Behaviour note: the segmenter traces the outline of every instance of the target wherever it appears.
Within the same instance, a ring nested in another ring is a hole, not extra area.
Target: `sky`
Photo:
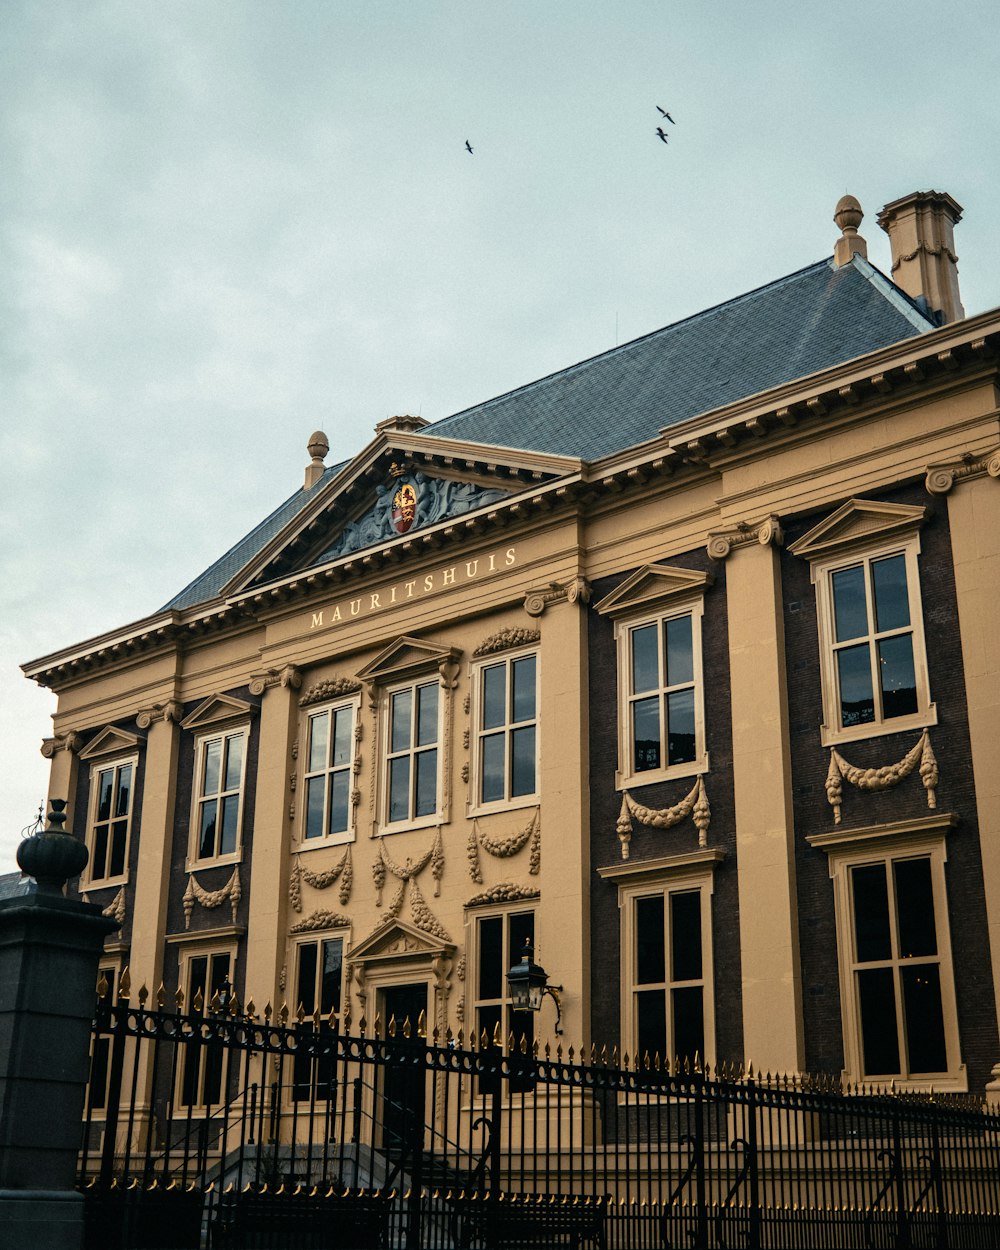
[[[1000,305],[1000,91],[1000,52],[992,4],[930,4],[640,0],[459,3],[412,0],[196,0],[5,0],[0,28],[0,872],[13,869],[15,848],[46,790],[48,765],[39,752],[56,700],[21,675],[19,664],[152,613],[301,485],[311,431],[327,431],[331,463],[361,450],[379,420],[401,412],[436,420],[831,255],[835,201],[847,191],[861,199],[870,260],[888,272],[889,244],[874,220],[884,202],[930,187],[950,192],[966,209],[956,233],[964,307],[969,315]],[[657,139],[658,104],[672,113],[668,145]]]

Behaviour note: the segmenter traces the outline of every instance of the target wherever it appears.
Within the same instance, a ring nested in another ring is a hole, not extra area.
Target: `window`
[[[182,1048],[179,1082],[178,1104],[186,1108],[216,1108],[223,1097],[224,1047],[221,1041],[214,1039],[202,1039]],[[182,983],[185,987],[185,1007],[190,1014],[196,1011],[195,1003],[199,1000],[201,1014],[210,1014],[216,993],[222,998],[230,989],[231,954],[228,950],[189,955],[182,967]]]
[[[99,1115],[106,1110],[110,1068],[111,1034],[94,1035],[92,1042],[91,1064],[88,1088],[88,1103],[89,1111]],[[103,977],[107,987],[105,1002],[114,1002],[118,975],[117,967],[113,965],[101,965],[98,972],[97,982],[98,988]]]
[[[477,1039],[486,1031],[487,1045],[492,1045],[498,1029],[502,1047],[506,1047],[509,1039],[513,1034],[515,1052],[520,1053],[522,1040],[530,1056],[534,1039],[534,1012],[513,1012],[506,973],[515,964],[520,962],[527,941],[535,944],[534,911],[518,911],[476,917],[476,961],[474,991],[475,998],[473,1017]],[[524,1082],[512,1077],[509,1082],[512,1091],[528,1087]],[[488,1092],[488,1083],[480,1079],[479,1093]]]
[[[301,1006],[307,1016],[312,1016],[317,1010],[321,1013],[320,1033],[331,1031],[330,1012],[340,1013],[342,995],[344,938],[337,937],[302,943],[297,946],[296,1011]],[[333,1055],[317,1057],[305,1053],[294,1055],[292,1098],[298,1101],[314,1099],[332,1101],[336,1098],[336,1065]]]
[[[128,849],[137,759],[132,759],[94,766],[91,775],[91,812],[88,835],[90,858],[86,869],[88,885],[116,884],[124,881],[127,876]]]
[[[515,656],[489,663],[478,669],[475,678],[475,808],[494,804],[510,805],[520,799],[533,799],[537,794],[537,654]]]
[[[194,820],[195,859],[204,861],[235,860],[239,852],[242,795],[244,774],[246,731],[242,729],[200,740],[197,751]]]
[[[441,696],[440,683],[436,678],[388,690],[386,726],[387,741],[384,806],[385,823],[391,825],[424,821],[437,816],[439,809],[439,753]]]
[[[916,1088],[966,1088],[960,1059],[944,873],[945,855],[943,832],[954,818],[946,814],[908,823],[896,831],[889,825],[809,838],[828,851],[835,892],[845,1050],[845,1077],[851,1081],[894,1082]]]
[[[311,712],[307,719],[307,746],[304,782],[305,792],[302,838],[306,844],[327,840],[335,842],[348,841],[353,832],[353,807],[351,799],[354,753],[354,736],[355,702],[348,702]]]

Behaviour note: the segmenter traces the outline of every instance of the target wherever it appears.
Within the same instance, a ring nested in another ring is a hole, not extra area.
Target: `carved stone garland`
[[[869,791],[883,791],[894,787],[911,774],[917,766],[927,795],[928,808],[936,809],[936,789],[939,779],[938,765],[931,747],[928,730],[924,729],[918,741],[902,760],[890,765],[865,769],[850,765],[835,748],[831,748],[830,764],[825,786],[828,799],[834,810],[835,825],[841,823],[842,779],[859,789]]]
[[[409,890],[411,911],[416,927],[445,941],[451,942],[450,936],[430,910],[415,878],[430,864],[432,875],[435,881],[434,896],[439,896],[444,864],[443,840],[439,829],[429,849],[415,862],[408,857],[404,866],[396,863],[385,849],[384,840],[379,840],[377,857],[371,870],[376,889],[376,907],[382,907],[382,894],[387,872],[392,874],[400,883],[386,910],[381,924],[386,925],[398,917],[407,893]]]
[[[289,882],[289,902],[296,913],[302,913],[301,884],[303,880],[313,888],[322,890],[328,888],[340,879],[339,900],[342,906],[346,906],[350,897],[353,881],[353,866],[350,846],[348,846],[338,864],[325,872],[315,873],[302,866],[300,857],[296,857],[291,870]]]
[[[189,929],[191,917],[195,901],[206,909],[215,909],[228,900],[231,906],[232,922],[236,923],[238,905],[242,896],[238,867],[234,867],[232,876],[224,887],[215,891],[206,891],[198,883],[193,874],[189,875],[188,884],[182,900],[185,917],[185,929]]]
[[[102,915],[116,920],[119,926],[123,925],[126,914],[126,895],[125,886],[122,885],[110,903],[102,909]],[[83,892],[80,897],[86,902],[90,902],[89,893]]]
[[[470,877],[477,884],[483,884],[479,847],[495,858],[511,858],[530,842],[529,874],[538,876],[540,869],[541,844],[540,839],[540,808],[536,808],[524,829],[505,838],[493,839],[482,831],[478,819],[474,819],[470,831],[467,847]]]
[[[522,886],[514,882],[501,882],[467,900],[466,906],[473,906],[491,903],[519,901],[530,899],[536,899],[540,897],[540,889],[534,887]]]
[[[693,816],[694,822],[699,832],[699,847],[707,847],[707,833],[710,822],[710,808],[702,776],[698,775],[694,786],[687,796],[672,807],[665,809],[652,809],[637,803],[627,791],[623,792],[621,811],[616,824],[616,831],[621,843],[622,858],[628,860],[630,852],[629,845],[633,833],[632,816],[643,825],[661,829],[668,829],[678,824],[689,816]]]
[[[487,637],[473,651],[473,657],[480,657],[492,654],[516,647],[539,642],[541,636],[539,630],[512,626],[508,626]]]
[[[334,677],[318,683],[308,688],[299,698],[299,706],[302,707],[351,694],[357,693],[361,688],[361,683],[355,679],[343,677]]]
[[[342,914],[327,910],[317,910],[294,925],[289,930],[291,934],[303,933],[332,928],[350,927],[350,919]]]

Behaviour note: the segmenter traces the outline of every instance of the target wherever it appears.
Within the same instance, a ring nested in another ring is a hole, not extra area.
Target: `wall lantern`
[[[555,1028],[556,1035],[562,1034],[560,992],[564,987],[548,984],[548,976],[544,969],[533,961],[534,953],[530,938],[526,938],[521,961],[510,968],[507,977],[512,1009],[519,1012],[530,1011],[537,1012],[541,1009],[543,998],[548,994],[555,1002],[557,1014]]]

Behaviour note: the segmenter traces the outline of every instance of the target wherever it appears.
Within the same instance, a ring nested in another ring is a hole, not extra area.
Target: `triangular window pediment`
[[[248,701],[227,694],[215,694],[205,699],[181,722],[182,728],[189,730],[197,730],[215,727],[233,721],[246,719],[257,711],[256,706]]]
[[[359,679],[369,683],[400,679],[411,673],[438,669],[455,664],[461,654],[460,650],[406,636],[402,636],[385,648],[367,665],[356,673]]]
[[[404,921],[396,919],[381,925],[348,952],[348,959],[354,963],[369,963],[395,961],[402,959],[419,960],[428,960],[453,950],[453,944],[439,941]]]
[[[895,504],[863,499],[851,499],[789,546],[790,553],[811,560],[815,560],[915,531],[925,520],[926,508],[914,505]]]
[[[639,569],[628,577],[614,590],[594,606],[601,615],[617,616],[655,605],[667,604],[702,594],[713,581],[712,574],[695,570],[651,563]]]
[[[78,754],[81,760],[91,760],[134,752],[145,743],[145,737],[109,724]]]

